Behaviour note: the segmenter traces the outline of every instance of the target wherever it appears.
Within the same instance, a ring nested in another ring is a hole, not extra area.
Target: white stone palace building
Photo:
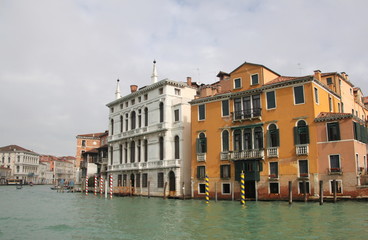
[[[158,82],[156,67],[154,61],[152,84],[139,89],[135,84],[131,86],[131,93],[125,96],[120,96],[119,79],[116,90],[116,99],[106,105],[110,110],[109,116],[108,157],[108,174],[113,174],[113,187],[121,187],[131,186],[135,195],[148,195],[148,191],[153,196],[163,196],[165,188],[165,196],[179,197],[190,195],[191,155],[191,124],[191,113],[189,101],[193,99],[196,94],[196,88],[192,86],[190,77],[186,82],[178,82],[165,79]]]

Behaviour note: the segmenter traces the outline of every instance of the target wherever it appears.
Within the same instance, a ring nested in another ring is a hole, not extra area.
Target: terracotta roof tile
[[[349,113],[335,113],[325,112],[321,112],[315,119],[314,121],[317,122],[327,121],[334,120],[339,120],[347,118],[353,118],[353,115]]]
[[[0,151],[18,151],[29,152],[34,153],[33,151],[26,149],[17,145],[7,145],[9,146],[0,147]]]
[[[263,85],[269,85],[282,82],[290,81],[296,79],[301,78],[303,77],[297,77],[285,76],[282,76],[278,77]]]

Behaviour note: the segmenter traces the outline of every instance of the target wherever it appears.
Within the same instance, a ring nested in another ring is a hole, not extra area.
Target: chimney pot
[[[315,70],[314,73],[314,78],[315,78],[319,81],[321,81],[321,71],[319,70]]]
[[[187,85],[190,86],[192,85],[192,78],[191,77],[187,77]]]
[[[138,86],[136,85],[130,85],[130,87],[131,93],[136,92],[138,88]]]

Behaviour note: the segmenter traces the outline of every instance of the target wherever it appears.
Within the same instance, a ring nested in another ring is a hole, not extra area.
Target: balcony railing
[[[304,180],[310,179],[309,178],[309,173],[299,173],[299,179]]]
[[[308,155],[309,153],[309,145],[307,144],[303,144],[301,145],[296,145],[296,155],[300,156],[301,155]]]
[[[230,152],[221,152],[220,155],[220,159],[223,160],[229,160],[230,158]]]
[[[244,120],[248,119],[257,118],[261,116],[261,108],[252,108],[254,109],[249,109],[236,111],[232,113],[234,122],[235,121],[240,120]]]
[[[279,155],[278,151],[278,147],[271,147],[267,148],[267,157],[276,157],[276,159]]]
[[[329,175],[342,175],[343,171],[342,172],[342,168],[328,168],[327,170]]]
[[[108,166],[108,170],[112,171],[127,170],[134,170],[147,169],[151,169],[169,167],[180,167],[181,165],[181,161],[180,159],[176,159],[174,160],[163,160],[147,162],[146,162],[126,163],[114,165],[110,165]]]
[[[269,176],[269,180],[271,180],[275,181],[279,180],[279,178],[278,174],[270,174]]]
[[[206,153],[197,153],[197,161],[206,161]]]
[[[232,152],[230,153],[230,157],[232,160],[245,159],[259,158],[263,158],[264,156],[264,150],[262,149],[249,149],[251,150],[247,150]]]

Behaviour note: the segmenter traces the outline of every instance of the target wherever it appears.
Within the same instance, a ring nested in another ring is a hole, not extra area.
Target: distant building
[[[78,135],[76,136],[77,140],[76,153],[76,157],[75,168],[76,166],[75,173],[75,179],[77,183],[81,183],[81,177],[82,172],[81,167],[81,163],[83,160],[83,155],[84,153],[97,148],[101,147],[101,137],[105,135],[107,133],[105,132],[102,132],[98,133],[84,134]]]
[[[75,157],[69,156],[58,157],[50,155],[42,155],[41,158],[40,162],[44,165],[46,169],[44,173],[42,173],[43,177],[43,183],[48,184],[58,184],[60,180],[64,180],[65,182],[74,181],[75,161]]]
[[[152,77],[152,84],[138,89],[136,85],[130,85],[131,94],[120,97],[119,81],[116,90],[116,99],[106,105],[110,108],[109,119],[109,127],[108,148],[109,154],[108,173],[113,175],[114,187],[130,187],[135,195],[147,195],[149,190],[151,195],[162,196],[166,186],[166,195],[177,197],[190,194],[190,151],[191,147],[190,138],[190,128],[191,114],[189,101],[193,99],[196,93],[196,88],[192,86],[190,77],[186,82],[178,82],[165,79],[158,82],[155,62]]]
[[[0,166],[0,185],[3,185],[7,183],[7,179],[9,179],[11,175],[10,176],[11,172],[11,169],[9,168],[3,167],[5,166]]]
[[[18,179],[23,180],[23,183],[27,183],[31,182],[36,183],[38,182],[38,168],[39,164],[40,156],[39,154],[32,151],[16,145],[7,145],[9,146],[0,147],[0,161],[1,159],[0,165],[11,170],[9,179]]]

